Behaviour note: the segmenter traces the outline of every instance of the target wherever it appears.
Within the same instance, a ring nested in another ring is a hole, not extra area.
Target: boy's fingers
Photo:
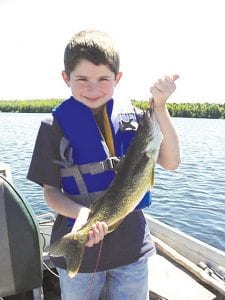
[[[108,232],[108,227],[106,223],[104,222],[97,222],[96,224],[92,225],[92,229],[90,230],[89,235],[88,234],[89,239],[86,245],[86,246],[91,247],[95,244],[99,243],[104,237]]]
[[[97,222],[96,225],[96,229],[97,239],[102,240],[104,237],[108,232],[108,227],[106,223],[104,222]]]
[[[88,241],[86,245],[87,247],[91,247],[100,242],[100,239],[98,230],[97,230],[95,225],[93,225],[91,230],[89,232],[88,237]]]
[[[104,222],[102,222],[102,226],[104,233],[104,235],[108,234],[108,225]]]
[[[92,247],[94,244],[94,240],[93,242],[94,236],[94,234],[92,230],[91,230],[88,235],[88,241],[86,245],[88,247]]]
[[[173,81],[177,81],[175,80],[179,79],[180,76],[176,74],[172,76]]]
[[[163,91],[164,86],[164,82],[160,81],[162,82],[156,82],[154,85],[155,88],[161,91]]]

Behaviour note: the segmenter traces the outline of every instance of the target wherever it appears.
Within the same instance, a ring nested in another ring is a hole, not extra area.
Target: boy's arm
[[[51,208],[56,212],[64,216],[72,218],[76,220],[75,224],[72,230],[74,232],[80,229],[87,221],[90,211],[88,208],[81,205],[73,201],[68,197],[59,189],[55,187],[48,185],[44,184],[44,196],[47,204]],[[85,246],[91,247],[95,244],[99,243],[104,237],[108,232],[108,228],[105,222],[98,222],[92,226],[92,230],[89,233],[89,238],[88,242]]]
[[[87,208],[73,201],[59,189],[55,187],[45,184],[43,185],[44,189],[44,197],[48,206],[52,209],[57,213],[64,216],[75,219],[77,218],[81,210],[86,211],[87,219],[89,214],[90,210]]]
[[[171,170],[175,170],[179,166],[180,162],[180,149],[178,136],[175,128],[173,124],[172,120],[166,107],[166,102],[169,97],[176,89],[175,82],[179,77],[177,74],[171,77],[167,76],[163,79],[159,79],[150,90],[153,96],[153,106],[155,115],[160,127],[164,137],[160,149],[158,159],[159,164],[166,169]]]

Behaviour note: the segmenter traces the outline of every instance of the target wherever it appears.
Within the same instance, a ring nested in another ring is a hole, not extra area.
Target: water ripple
[[[155,174],[155,185],[153,191],[153,200],[151,208],[145,210],[150,213],[164,222],[185,232],[220,249],[225,251],[225,236],[224,232],[225,224],[225,165],[224,161],[225,147],[225,120],[190,119],[180,118],[176,118],[174,121],[178,130],[181,142],[182,156],[182,162],[177,171],[167,171],[157,166]],[[0,160],[11,165],[15,183],[19,190],[27,199],[37,214],[44,213],[48,209],[44,201],[42,189],[26,179],[26,174],[28,169],[37,132],[41,119],[45,118],[46,114],[20,114],[0,113]]]

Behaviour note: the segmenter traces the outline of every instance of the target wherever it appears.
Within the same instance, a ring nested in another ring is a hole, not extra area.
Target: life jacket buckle
[[[121,160],[117,157],[109,157],[103,161],[104,167],[107,170],[115,170],[117,167],[120,161]]]

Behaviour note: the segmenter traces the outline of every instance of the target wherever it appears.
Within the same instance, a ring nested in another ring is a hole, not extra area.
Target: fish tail
[[[85,246],[86,243],[77,239],[74,239],[74,234],[67,234],[60,239],[54,242],[50,247],[50,255],[54,257],[57,257],[64,256],[65,260],[66,260],[67,268],[68,275],[72,278],[78,273],[82,260],[84,254]]]

